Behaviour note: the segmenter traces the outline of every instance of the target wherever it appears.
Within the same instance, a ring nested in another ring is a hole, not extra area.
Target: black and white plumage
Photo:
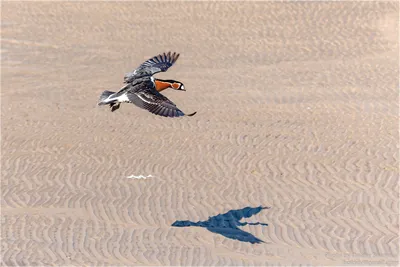
[[[169,52],[169,53],[156,56],[142,63],[137,69],[132,72],[127,74],[124,78],[126,85],[121,88],[118,92],[104,91],[100,96],[98,105],[110,105],[111,111],[115,111],[119,108],[121,103],[132,103],[141,108],[145,109],[154,114],[167,117],[193,116],[196,112],[186,115],[170,100],[159,92],[162,89],[156,88],[156,84],[162,84],[155,82],[154,74],[163,71],[165,71],[175,63],[179,56],[179,54]],[[171,88],[178,90],[184,90],[183,84],[175,81],[171,81]],[[164,87],[167,80],[163,80],[162,83]]]
[[[179,57],[179,54],[175,53],[168,52],[167,54],[165,53],[161,54],[150,59],[141,64],[138,68],[131,72],[126,74],[124,78],[126,84],[127,83],[131,82],[135,79],[145,76],[152,76],[157,73],[160,72],[166,72],[168,69],[170,67],[176,62]]]

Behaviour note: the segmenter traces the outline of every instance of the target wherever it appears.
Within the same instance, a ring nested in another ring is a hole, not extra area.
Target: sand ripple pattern
[[[171,3],[164,2],[136,3],[132,12],[132,3],[9,3],[2,4],[2,38],[1,175],[2,209],[1,262],[3,266],[94,265],[203,265],[339,265],[352,264],[397,265],[399,247],[398,180],[399,176],[398,91],[398,4],[386,2],[333,2]],[[172,48],[182,54],[176,66],[158,77],[182,80],[188,92],[165,92],[184,111],[198,110],[197,116],[172,120],[154,116],[132,106],[124,105],[115,114],[95,106],[100,91],[120,88],[123,75],[143,59]],[[205,221],[211,216],[247,207],[267,206],[271,208],[247,220],[268,223],[268,227],[246,226],[241,228],[266,242],[256,245],[229,239],[198,227],[182,228],[170,227],[175,220]],[[132,175],[153,175],[148,179],[126,179]]]

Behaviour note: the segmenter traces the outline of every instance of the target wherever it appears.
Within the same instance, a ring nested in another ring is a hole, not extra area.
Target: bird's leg
[[[118,109],[120,108],[120,103],[117,104],[113,103],[111,105],[110,103],[111,112],[113,112]]]

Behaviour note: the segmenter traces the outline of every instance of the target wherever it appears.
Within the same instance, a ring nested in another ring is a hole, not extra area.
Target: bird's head
[[[185,87],[184,87],[183,83],[176,81],[175,82],[171,84],[171,88],[175,89],[176,90],[181,90],[186,91]]]
[[[159,92],[168,88],[173,88],[171,89],[186,91],[184,86],[181,82],[173,80],[167,80],[155,79],[154,81],[156,90],[159,91]]]

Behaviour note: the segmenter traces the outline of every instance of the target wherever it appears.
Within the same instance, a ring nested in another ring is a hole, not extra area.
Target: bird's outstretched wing
[[[164,72],[168,70],[176,61],[179,57],[179,54],[174,52],[173,53],[170,52],[161,54],[149,59],[140,65],[137,69],[132,72],[126,74],[124,78],[125,82],[127,83],[132,81],[137,78],[145,76],[151,76],[159,72]]]
[[[143,90],[145,91],[133,92],[128,92],[127,95],[130,102],[141,108],[149,111],[154,114],[166,117],[193,116],[196,112],[189,114],[184,114],[181,110],[177,108],[175,104],[166,97],[156,91],[150,90]]]

